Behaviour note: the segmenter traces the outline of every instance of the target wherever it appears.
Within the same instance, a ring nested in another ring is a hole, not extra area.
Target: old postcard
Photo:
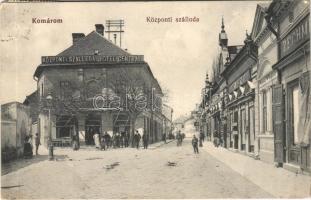
[[[1,114],[1,199],[158,199],[311,198],[311,165],[310,145],[311,141],[310,46],[310,0],[267,0],[263,1],[182,1],[56,2],[24,2],[8,1],[0,3],[0,61],[1,65],[0,92]]]

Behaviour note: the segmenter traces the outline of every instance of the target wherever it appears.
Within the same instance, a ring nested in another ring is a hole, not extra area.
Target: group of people
[[[193,134],[193,137],[191,141],[192,147],[193,145],[194,153],[197,154],[199,153],[199,147],[198,149],[199,145],[201,148],[203,145],[204,140],[205,138],[203,133],[201,132],[198,139],[195,134],[194,136]],[[182,134],[180,130],[176,133],[177,146],[181,146],[183,141],[185,137],[185,135],[183,132]]]
[[[23,151],[24,155],[24,158],[31,158],[33,155],[33,139],[32,135],[26,135],[24,139],[24,147]],[[35,136],[34,140],[35,144],[35,150],[37,156],[38,154],[39,145],[41,145],[40,140],[38,133],[36,133]]]
[[[141,138],[142,140],[142,141],[144,149],[148,149],[149,139],[149,137],[147,133],[146,135],[145,131],[141,137],[137,130],[136,131],[133,137],[133,142],[136,148],[139,149],[140,143]]]
[[[111,136],[106,132],[102,135],[98,133],[95,133],[93,136],[95,147],[101,150],[105,150],[109,148],[124,148],[129,146],[129,135],[127,132],[115,133]]]
[[[129,147],[130,140],[130,136],[128,132],[114,133],[111,137],[106,131],[103,136],[97,133],[95,133],[93,137],[95,145],[96,148],[102,150],[106,150],[110,148],[124,148]],[[139,134],[138,130],[136,130],[134,136],[133,134],[132,142],[132,146],[137,148],[138,150],[140,146],[140,141],[142,140],[143,145],[144,149],[148,149],[149,139],[149,135],[144,132],[142,136]]]

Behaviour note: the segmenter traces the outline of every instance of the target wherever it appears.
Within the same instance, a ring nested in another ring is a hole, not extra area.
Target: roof
[[[130,55],[128,52],[122,49],[108,40],[100,34],[95,31],[92,31],[91,33],[75,42],[74,44],[57,55],[58,56],[68,56],[89,55],[94,55],[94,52],[97,51],[99,55],[109,55],[107,56],[114,55]]]
[[[239,53],[243,46],[244,45],[237,45],[233,46],[228,46],[228,50],[230,57],[231,60],[233,60],[238,53]]]
[[[33,102],[37,102],[38,100],[38,95],[37,97],[38,93],[38,90],[35,90],[34,92],[27,96],[26,97],[23,103],[24,105],[28,105]]]
[[[258,4],[256,9],[255,16],[253,22],[253,24],[251,34],[253,39],[255,39],[256,38],[258,34],[262,29],[265,24],[265,19],[264,19],[266,11],[270,4],[271,3],[262,3]]]

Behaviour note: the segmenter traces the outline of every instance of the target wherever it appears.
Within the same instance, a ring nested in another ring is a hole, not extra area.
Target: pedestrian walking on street
[[[130,137],[128,131],[127,133],[126,131],[124,140],[125,146],[126,147],[130,146],[129,145],[129,139]]]
[[[111,137],[106,131],[103,137],[104,139],[104,146],[105,146],[104,150],[109,148],[111,143]]]
[[[176,136],[177,142],[177,146],[181,146],[182,144],[182,134],[179,132],[181,131],[179,131]]]
[[[194,151],[194,153],[199,153],[198,146],[198,138],[194,135],[193,134],[192,144]]]
[[[144,148],[145,149],[149,148],[148,147],[148,143],[149,139],[148,135],[144,132],[143,136],[142,136]]]
[[[30,137],[27,135],[26,134],[24,141],[24,153],[23,151],[24,155],[24,158],[31,158],[33,155],[32,147],[30,141]]]
[[[204,133],[200,132],[199,145],[201,147],[203,147],[204,135]]]
[[[165,145],[166,143],[166,134],[164,133],[163,132],[162,139],[164,142]]]
[[[101,150],[106,150],[105,139],[104,135],[103,134],[100,138],[100,142]]]
[[[134,141],[137,149],[139,149],[139,145],[141,137],[137,130],[136,131],[136,132],[134,136]]]
[[[36,151],[36,155],[38,155],[39,144],[40,145],[41,145],[40,140],[38,133],[36,133],[35,136],[35,143]]]

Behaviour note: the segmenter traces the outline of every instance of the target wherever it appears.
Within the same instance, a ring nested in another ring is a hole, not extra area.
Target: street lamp
[[[54,159],[53,150],[52,136],[51,131],[52,131],[51,128],[51,112],[52,102],[53,98],[51,94],[48,94],[46,97],[46,98],[48,105],[48,110],[49,126],[49,141],[48,145],[49,153],[49,160],[53,160]]]

